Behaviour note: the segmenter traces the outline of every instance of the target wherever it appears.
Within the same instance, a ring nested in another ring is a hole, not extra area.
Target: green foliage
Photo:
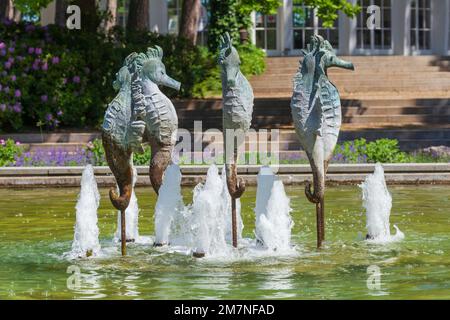
[[[48,4],[52,2],[52,0],[13,0],[13,3],[15,7],[17,7],[22,14],[33,16],[39,16],[40,12],[40,9],[47,7]]]
[[[240,0],[238,6],[237,16],[238,24],[242,27],[249,29],[252,23],[250,16],[253,11],[259,12],[265,14],[276,14],[278,9],[283,3],[279,0]]]
[[[282,1],[280,0],[240,0],[239,3],[239,11],[240,13],[249,15],[254,11],[260,12],[264,14],[274,14],[276,13],[278,8],[282,5]]]
[[[415,162],[414,157],[409,155],[406,153],[401,151],[398,145],[398,141],[395,139],[379,139],[368,143],[364,138],[361,138],[356,140],[343,142],[343,143],[337,146],[334,152],[334,159],[337,161],[342,161],[348,163],[359,163],[363,162],[374,163],[378,162],[385,163],[394,163]]]
[[[265,59],[266,55],[264,51],[254,45],[249,43],[245,43],[237,47],[241,62],[240,68],[242,73],[246,76],[257,75],[262,74],[265,70]]]
[[[338,17],[338,12],[341,11],[349,17],[353,18],[360,11],[360,7],[358,5],[354,5],[350,2],[346,0],[294,0],[294,4],[304,5],[312,7],[317,9],[317,14],[318,18],[322,20],[323,26],[329,28],[333,26],[334,22]]]
[[[23,147],[18,143],[11,139],[7,139],[6,141],[2,140],[0,140],[0,167],[6,166],[14,163],[16,158],[20,156],[23,152]]]
[[[219,46],[219,37],[224,35],[227,31],[230,35],[234,45],[238,45],[240,41],[239,29],[240,27],[238,19],[238,10],[239,0],[229,0],[225,1],[221,0],[210,0],[208,4],[210,14],[211,14],[208,26],[208,46],[211,52],[216,52]]]
[[[133,156],[133,161],[134,165],[148,165],[150,164],[151,154],[151,149],[149,146],[145,146],[147,147],[144,147],[144,152],[140,154],[138,153],[134,153]]]
[[[365,150],[366,148],[366,140],[363,138],[352,141],[345,141],[337,146],[335,149],[334,154],[338,161],[341,159],[345,159],[346,162],[351,163],[357,163],[366,156]]]
[[[240,42],[240,37],[239,30],[244,28],[248,30],[251,26],[250,14],[255,10],[264,14],[274,14],[281,5],[283,3],[279,0],[210,0],[208,4],[208,8],[211,15],[208,27],[208,47],[213,52],[217,51],[219,43],[219,37],[228,31],[233,41],[233,43],[236,47]]]
[[[91,161],[94,165],[101,166],[106,166],[107,164],[104,150],[103,145],[101,139],[95,139],[87,144],[85,148],[86,154],[90,156]],[[136,153],[133,154],[133,161],[134,165],[149,165],[151,156],[151,150],[149,146],[145,146],[144,149],[144,153],[140,154]]]
[[[376,162],[387,163],[401,163],[408,162],[407,154],[399,149],[398,142],[396,139],[380,139],[371,142],[366,145],[366,153],[368,161],[376,163]]]
[[[103,147],[102,140],[100,139],[96,139],[90,142],[89,142],[85,149],[88,153],[89,151],[92,157],[92,162],[94,165],[101,166],[106,166],[107,164],[105,156],[104,148]]]

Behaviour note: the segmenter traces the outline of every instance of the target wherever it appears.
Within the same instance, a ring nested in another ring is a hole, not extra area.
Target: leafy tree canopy
[[[39,15],[40,9],[47,7],[47,5],[53,0],[13,0],[14,5],[23,15],[37,16]]]
[[[317,16],[322,20],[323,26],[329,28],[333,26],[334,22],[338,17],[338,12],[341,11],[349,17],[352,18],[360,11],[360,7],[358,5],[354,5],[346,0],[294,0],[294,4],[309,6],[317,9]]]

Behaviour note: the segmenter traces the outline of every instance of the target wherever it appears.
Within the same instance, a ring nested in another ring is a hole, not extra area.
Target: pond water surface
[[[296,254],[279,256],[275,253],[262,256],[248,256],[242,248],[234,259],[196,259],[187,254],[183,254],[142,244],[128,244],[128,257],[120,257],[119,246],[112,241],[117,219],[105,189],[100,190],[102,197],[98,215],[102,249],[107,253],[101,258],[69,260],[62,255],[71,249],[75,219],[75,205],[79,189],[73,188],[23,189],[0,189],[0,299],[257,299],[450,299],[450,189],[446,186],[389,186],[393,199],[391,225],[396,224],[405,234],[404,241],[383,245],[368,244],[364,241],[365,219],[361,204],[361,191],[357,186],[329,187],[326,194],[326,243],[322,250],[316,251],[315,224],[315,207],[306,201],[302,187],[287,187],[286,192],[291,197],[292,215],[295,224],[292,235],[292,242],[296,248]],[[137,188],[137,194],[140,207],[139,230],[141,235],[153,236],[153,210],[156,198],[151,188]],[[242,199],[244,237],[253,238],[254,224],[255,188],[248,188]],[[183,189],[186,204],[192,200],[192,188]],[[373,270],[381,272],[379,287],[371,277]],[[72,276],[79,271],[79,282]]]

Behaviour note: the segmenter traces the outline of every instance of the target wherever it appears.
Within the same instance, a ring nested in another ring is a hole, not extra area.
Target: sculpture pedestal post
[[[321,248],[323,242],[325,238],[325,229],[324,208],[324,199],[322,199],[317,203],[316,204],[316,209],[317,229],[317,248]]]
[[[125,209],[122,209],[121,212],[121,250],[122,256],[125,256],[126,254],[126,234]]]
[[[236,202],[236,198],[233,197],[233,195],[231,200],[232,206],[232,241],[233,247],[237,248],[237,227]]]

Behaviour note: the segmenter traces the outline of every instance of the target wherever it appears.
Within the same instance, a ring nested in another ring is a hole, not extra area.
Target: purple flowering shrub
[[[96,35],[85,35],[81,33],[76,34],[58,26],[41,27],[30,23],[16,23],[8,21],[0,23],[0,127],[6,131],[17,130],[23,127],[32,127],[45,125],[50,130],[62,123],[67,126],[95,126],[100,122],[99,115],[103,113],[105,101],[114,94],[108,85],[104,91],[103,86],[112,72],[103,70],[108,67],[106,62],[93,59],[89,59],[86,48],[96,48]],[[100,80],[97,75],[91,76],[93,68],[103,75]],[[80,42],[80,37],[90,38]]]
[[[103,32],[94,33],[68,29],[53,25],[42,27],[30,23],[0,22],[0,127],[4,132],[45,126],[50,130],[58,126],[77,128],[96,127],[101,124],[106,106],[116,94],[112,87],[112,83],[126,56],[134,51],[145,52],[148,46],[159,45],[164,50],[164,62],[168,73],[183,84],[180,92],[167,88],[161,88],[169,96],[193,97],[194,85],[202,82],[212,67],[216,68],[215,60],[203,53],[202,49],[175,35],[161,35],[150,32],[142,32],[124,33],[120,27],[115,27],[108,35]]]

